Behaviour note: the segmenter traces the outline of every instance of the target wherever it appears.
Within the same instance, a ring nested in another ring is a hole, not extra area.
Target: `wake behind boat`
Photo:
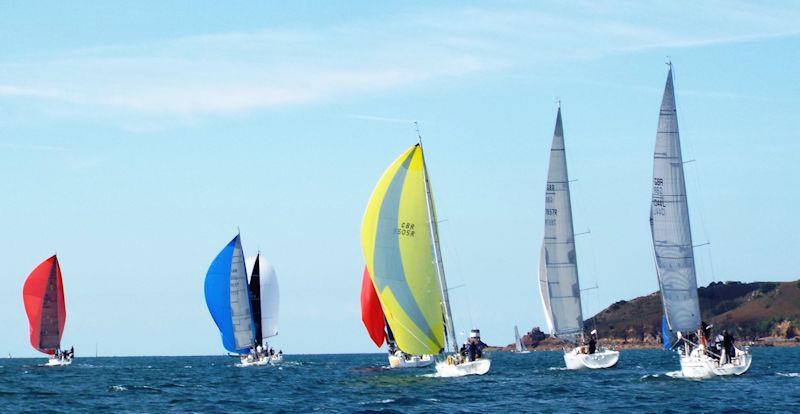
[[[752,359],[749,350],[736,348],[733,344],[733,337],[726,331],[717,342],[722,344],[719,348],[710,346],[710,327],[701,322],[693,248],[688,206],[674,92],[672,66],[669,62],[669,70],[661,104],[654,156],[654,166],[650,221],[656,267],[664,313],[662,327],[665,348],[676,349],[680,356],[681,376],[689,378],[706,378],[715,376],[742,375],[749,369]],[[669,346],[670,340],[677,337],[678,341],[673,347]]]
[[[398,349],[390,327],[385,317],[381,306],[380,299],[370,278],[368,269],[365,267],[362,278],[362,286],[360,300],[361,304],[362,320],[369,335],[372,340],[379,349],[386,341],[388,348],[388,356],[389,368],[416,368],[430,366],[434,361],[433,355],[409,355]]]
[[[378,182],[369,200],[361,228],[362,247],[368,274],[372,281],[398,349],[407,355],[422,355],[439,354],[443,359],[435,365],[440,376],[458,376],[487,373],[491,363],[488,358],[479,358],[479,353],[473,352],[475,359],[466,358],[460,353],[455,334],[440,249],[436,216],[421,142],[406,151],[390,165]],[[445,348],[452,349],[453,354],[445,355]],[[478,343],[471,343],[472,349],[476,349]]]
[[[539,281],[546,319],[550,334],[575,345],[585,339],[575,243],[568,176],[560,104],[559,106],[551,148],[545,202],[545,232],[540,257]],[[585,368],[596,369],[613,367],[617,362],[620,352],[597,346],[597,333],[593,330],[587,343],[583,346],[576,346],[564,350],[565,367],[572,370]]]
[[[45,366],[66,366],[71,364],[74,357],[74,348],[67,350],[60,349],[66,318],[66,311],[61,270],[56,254],[37,266],[26,279],[23,288],[23,300],[27,316],[29,321],[30,341],[33,348],[51,356]]]
[[[220,332],[223,344],[227,351],[238,355],[240,361],[239,366],[275,365],[283,360],[282,350],[277,352],[266,344],[262,344],[263,339],[277,335],[278,297],[277,279],[273,268],[259,253],[256,257],[245,260],[239,234],[217,255],[207,273],[204,286],[206,302],[210,313]],[[251,276],[248,283],[248,272]]]

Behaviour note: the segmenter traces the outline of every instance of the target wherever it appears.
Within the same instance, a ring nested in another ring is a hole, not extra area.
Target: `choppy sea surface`
[[[618,366],[607,370],[566,371],[560,352],[533,352],[529,354],[494,353],[490,374],[458,378],[436,378],[433,367],[390,371],[384,354],[322,355],[286,355],[283,365],[276,367],[235,367],[235,359],[224,356],[202,357],[123,357],[77,358],[70,367],[42,367],[43,359],[0,359],[0,411],[7,412],[243,412],[518,412],[661,412],[672,413],[745,412],[800,412],[800,348],[755,348],[752,369],[742,377],[715,378],[701,381],[676,378],[666,374],[679,368],[675,354],[655,350],[623,351]]]

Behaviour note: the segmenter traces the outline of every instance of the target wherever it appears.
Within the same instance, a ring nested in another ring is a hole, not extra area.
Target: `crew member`
[[[596,351],[597,338],[596,337],[596,331],[592,331],[590,338],[588,342],[588,354],[594,354]]]
[[[733,356],[735,356],[734,338],[732,334],[725,330],[724,329],[722,337],[722,343],[726,354],[725,357],[725,362],[730,363]]]

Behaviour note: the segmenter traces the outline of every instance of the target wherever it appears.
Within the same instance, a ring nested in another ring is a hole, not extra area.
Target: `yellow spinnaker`
[[[362,221],[361,236],[362,249],[369,272],[378,293],[383,310],[398,346],[403,352],[418,355],[439,353],[444,346],[444,334],[442,296],[434,262],[423,172],[423,151],[418,144],[405,152],[390,165],[378,182],[369,201]]]

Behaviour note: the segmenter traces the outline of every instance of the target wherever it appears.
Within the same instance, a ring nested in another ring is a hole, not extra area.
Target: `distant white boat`
[[[723,351],[721,355],[710,350],[701,327],[700,313],[692,238],[678,125],[674,90],[672,66],[671,62],[661,103],[654,155],[654,167],[650,222],[657,271],[664,314],[662,331],[665,338],[680,339],[683,346],[677,346],[680,357],[681,375],[690,378],[703,378],[716,376],[741,375],[749,369],[753,358],[748,349],[734,348],[736,354],[727,362]],[[696,342],[684,334],[698,332]]]
[[[592,340],[596,344],[596,331],[591,332],[592,339],[589,345],[578,344],[584,342],[584,330],[572,214],[569,183],[566,160],[561,111],[559,106],[550,154],[549,168],[545,196],[545,232],[540,255],[539,282],[546,319],[550,334],[574,345],[564,351],[565,366],[569,369],[580,369],[585,368],[596,369],[613,367],[617,362],[620,352],[599,346],[593,349]]]
[[[515,338],[515,351],[513,352],[520,354],[526,354],[531,352],[525,348],[522,342],[521,338],[519,334],[518,328],[515,324],[514,328]]]

